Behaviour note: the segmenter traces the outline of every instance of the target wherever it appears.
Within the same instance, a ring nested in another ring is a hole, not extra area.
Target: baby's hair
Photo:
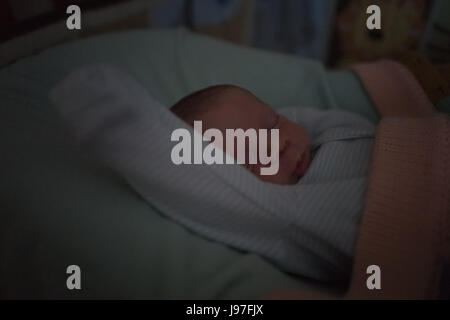
[[[200,120],[202,115],[216,106],[217,106],[219,99],[223,97],[226,93],[237,90],[246,91],[245,89],[232,85],[215,85],[199,90],[184,97],[170,108],[172,112],[188,124],[193,125],[194,120]]]

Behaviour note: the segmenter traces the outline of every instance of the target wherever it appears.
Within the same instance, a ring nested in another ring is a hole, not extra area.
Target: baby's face
[[[203,126],[203,130],[211,128],[217,128],[225,135],[226,129],[236,129],[240,128],[246,130],[251,128],[256,130],[261,129],[279,129],[279,169],[277,174],[273,175],[261,175],[260,170],[263,166],[258,159],[258,164],[246,164],[245,167],[262,180],[268,182],[279,184],[295,184],[306,172],[311,160],[310,149],[311,139],[304,129],[283,116],[276,113],[270,106],[259,99],[249,92],[242,90],[234,90],[217,101],[218,105],[208,111],[202,117]],[[268,149],[270,153],[270,133],[268,133]],[[249,148],[247,143],[246,154],[246,159],[248,159]]]

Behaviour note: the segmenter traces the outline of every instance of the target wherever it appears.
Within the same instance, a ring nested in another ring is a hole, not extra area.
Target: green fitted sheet
[[[66,128],[50,104],[47,95],[50,88],[70,71],[89,63],[112,63],[130,72],[156,97],[168,106],[192,91],[212,84],[227,83],[243,86],[275,107],[299,105],[328,109],[339,108],[356,112],[376,122],[378,118],[357,79],[350,72],[326,72],[319,63],[294,57],[255,50],[193,34],[183,29],[134,31],[107,35],[74,42],[52,48],[0,70],[0,238],[0,297],[53,298],[214,298],[224,299],[260,298],[275,292],[314,287],[325,290],[331,289],[283,273],[259,256],[242,252],[196,235],[169,220],[144,201],[123,181],[108,169],[96,166],[89,158],[74,147]],[[66,267],[73,264],[80,265],[82,272],[82,291],[66,290]]]

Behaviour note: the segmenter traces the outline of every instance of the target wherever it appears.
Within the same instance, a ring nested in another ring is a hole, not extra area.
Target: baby
[[[226,129],[241,129],[246,130],[251,128],[256,129],[279,129],[279,171],[274,175],[262,175],[260,169],[262,165],[258,158],[257,164],[250,164],[246,161],[245,167],[263,181],[278,184],[296,184],[306,172],[311,161],[311,137],[304,128],[276,112],[266,103],[259,99],[250,92],[240,87],[229,85],[217,85],[195,92],[183,98],[172,107],[171,111],[190,125],[201,119],[204,131],[211,128],[219,129],[224,135]],[[246,154],[246,159],[248,159],[249,148],[247,143]],[[272,144],[268,140],[268,148]]]
[[[349,276],[351,268],[351,259],[359,222],[359,218],[363,210],[364,197],[375,133],[375,126],[367,120],[355,114],[338,110],[321,110],[317,108],[298,107],[288,107],[274,110],[267,104],[245,89],[229,85],[208,87],[185,97],[170,108],[172,112],[191,126],[197,121],[202,121],[203,130],[215,128],[225,133],[227,129],[279,129],[279,169],[276,175],[260,175],[261,163],[245,166],[261,180],[271,183],[259,185],[251,179],[242,176],[236,186],[241,188],[246,197],[259,204],[255,211],[259,219],[253,219],[246,209],[242,211],[226,211],[226,219],[230,219],[230,226],[226,227],[222,222],[219,230],[236,230],[235,220],[242,226],[245,217],[249,217],[245,235],[257,227],[259,231],[277,228],[285,223],[290,226],[282,233],[262,231],[259,241],[244,239],[240,244],[245,245],[255,245],[259,249],[262,242],[268,241],[263,254],[290,271],[296,272],[300,270],[303,275],[322,280],[341,279]],[[285,242],[286,247],[281,250],[268,253],[279,235]],[[274,216],[262,210],[267,200],[275,213]],[[262,216],[272,216],[273,220],[266,224],[260,221]],[[237,212],[233,219],[229,212]],[[232,176],[236,171],[230,170],[228,174]]]

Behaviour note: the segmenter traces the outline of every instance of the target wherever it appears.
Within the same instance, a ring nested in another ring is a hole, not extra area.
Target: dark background
[[[82,12],[82,29],[78,34],[84,36],[132,28],[163,28],[183,26],[195,31],[241,44],[259,48],[317,59],[332,67],[346,66],[358,61],[367,61],[382,58],[393,58],[409,50],[419,50],[435,63],[450,62],[450,6],[446,0],[385,0],[377,1],[355,0],[156,0],[2,0],[0,3],[0,43],[3,45],[40,29],[48,27],[65,20],[68,16],[65,11],[69,4],[79,4]],[[366,9],[369,4],[378,4],[382,9],[382,31],[369,31],[365,26],[367,16]],[[38,40],[42,39],[42,46],[67,40],[61,33],[67,31],[61,23],[52,32],[56,35],[34,36],[35,43],[31,53],[41,50]],[[92,11],[99,15],[107,11],[108,22],[83,19]]]

